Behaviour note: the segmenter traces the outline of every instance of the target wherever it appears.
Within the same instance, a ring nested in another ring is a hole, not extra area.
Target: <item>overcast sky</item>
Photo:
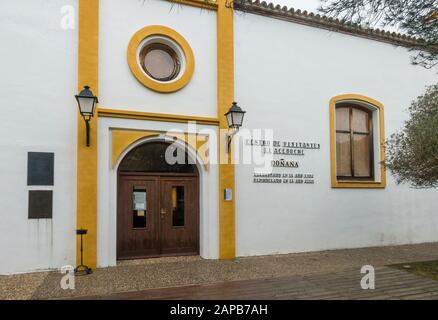
[[[315,12],[318,7],[321,3],[319,0],[264,0],[267,2],[271,2],[275,4],[285,5],[289,7],[293,7],[295,9],[300,9]]]

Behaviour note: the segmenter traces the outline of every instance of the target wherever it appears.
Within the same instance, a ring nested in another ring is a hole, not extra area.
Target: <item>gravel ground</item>
[[[75,282],[76,290],[63,291],[60,287],[61,274],[57,272],[25,274],[10,276],[0,276],[0,299],[51,299],[112,294],[110,293],[138,291],[149,289],[222,282],[227,281],[316,274],[345,270],[366,265],[380,266],[410,262],[434,260],[438,259],[438,243],[426,244],[342,250],[269,256],[241,258],[231,261],[204,260],[198,257],[165,258],[122,262],[116,267],[95,270],[92,275],[84,277],[76,277]]]
[[[33,295],[43,283],[46,279],[49,273],[47,272],[42,272],[40,273],[22,274],[10,276],[0,276],[0,300],[26,300],[31,299]]]

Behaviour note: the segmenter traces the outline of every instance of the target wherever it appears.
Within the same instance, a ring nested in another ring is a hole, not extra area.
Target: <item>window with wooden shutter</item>
[[[345,103],[336,104],[336,171],[338,180],[374,180],[373,164],[372,112],[369,110],[357,105]]]

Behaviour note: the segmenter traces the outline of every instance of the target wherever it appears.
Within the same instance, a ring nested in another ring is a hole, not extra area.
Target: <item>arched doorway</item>
[[[188,164],[189,156],[185,154],[186,161],[182,164],[168,164],[165,158],[166,151],[174,153],[178,152],[175,146],[163,141],[153,141],[137,146],[127,154],[121,162],[118,169],[117,234],[117,256],[118,260],[180,255],[199,255],[199,173],[195,164]]]

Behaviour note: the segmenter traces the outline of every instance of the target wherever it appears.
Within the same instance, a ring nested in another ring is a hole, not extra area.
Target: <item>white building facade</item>
[[[166,1],[86,0],[6,0],[0,10],[1,67],[0,98],[3,114],[0,129],[1,162],[0,197],[0,274],[49,270],[80,263],[80,242],[75,230],[84,228],[84,263],[93,268],[115,266],[118,260],[180,255],[199,255],[206,259],[232,259],[236,257],[429,242],[438,241],[438,217],[436,213],[437,190],[419,190],[396,184],[391,174],[383,167],[385,139],[402,126],[410,102],[436,80],[436,72],[411,65],[409,47],[416,41],[404,36],[350,26],[309,14],[255,2],[217,0],[213,2],[193,0]],[[90,145],[86,146],[86,127],[74,98],[87,85],[99,101],[90,123]],[[241,130],[233,137],[231,150],[227,153],[228,123],[225,116],[235,100],[246,112]],[[181,153],[186,162],[173,164],[167,159]]]

